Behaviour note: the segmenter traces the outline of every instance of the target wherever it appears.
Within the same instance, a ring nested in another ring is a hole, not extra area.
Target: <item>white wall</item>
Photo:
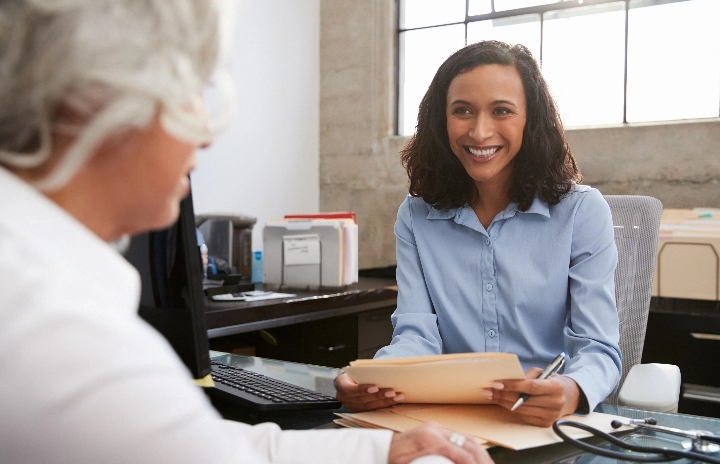
[[[236,16],[231,50],[223,60],[223,65],[235,80],[237,114],[232,124],[219,136],[211,147],[198,152],[198,165],[192,176],[194,203],[196,214],[227,213],[256,216],[258,221],[253,230],[253,249],[262,249],[262,227],[267,220],[281,218],[285,213],[319,212],[319,52],[320,0],[234,0],[232,13]]]

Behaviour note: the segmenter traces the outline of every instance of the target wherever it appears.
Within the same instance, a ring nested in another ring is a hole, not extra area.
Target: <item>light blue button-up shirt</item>
[[[577,186],[554,207],[537,198],[524,213],[513,203],[497,215],[486,231],[470,206],[439,211],[418,198],[408,196],[400,207],[395,227],[397,254],[398,306],[392,317],[394,332],[392,344],[379,350],[375,358],[416,356],[446,353],[479,352],[508,352],[517,354],[524,370],[534,366],[545,368],[560,351],[568,354],[563,374],[573,378],[584,392],[591,410],[614,390],[620,378],[621,356],[618,345],[619,329],[614,293],[614,275],[617,259],[610,209],[599,191],[586,186]]]

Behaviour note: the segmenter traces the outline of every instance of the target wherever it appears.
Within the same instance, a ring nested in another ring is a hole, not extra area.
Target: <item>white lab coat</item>
[[[281,431],[275,424],[250,425],[223,420],[191,380],[191,376],[164,338],[137,316],[140,288],[138,273],[120,255],[71,216],[4,169],[0,168],[0,463],[193,463],[358,463],[386,462],[391,438],[390,431],[350,430]]]

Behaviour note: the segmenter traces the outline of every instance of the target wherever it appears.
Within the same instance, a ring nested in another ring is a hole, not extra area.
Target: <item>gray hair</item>
[[[51,154],[52,132],[71,132],[76,138],[54,171],[34,185],[41,190],[54,190],[64,185],[98,145],[110,135],[135,127],[146,127],[160,108],[163,127],[178,138],[197,143],[211,139],[212,132],[203,116],[193,108],[213,71],[219,50],[219,14],[215,0],[1,0],[0,5],[0,165],[18,169],[41,168]],[[65,123],[56,115],[64,107],[88,120],[82,127]]]

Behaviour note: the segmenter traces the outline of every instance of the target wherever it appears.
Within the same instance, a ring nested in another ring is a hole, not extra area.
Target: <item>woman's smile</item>
[[[497,153],[501,148],[497,146],[495,147],[481,147],[465,146],[465,148],[469,153],[472,156],[480,159],[487,160]]]

